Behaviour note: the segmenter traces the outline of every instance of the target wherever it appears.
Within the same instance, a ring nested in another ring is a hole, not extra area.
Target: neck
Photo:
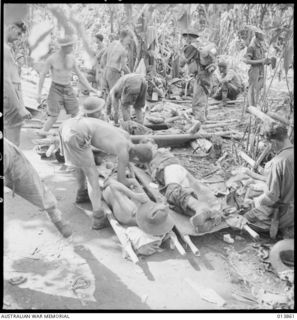
[[[280,144],[279,145],[279,146],[277,150],[275,151],[277,152],[281,151],[283,149],[290,147],[292,147],[292,144],[288,138],[287,138]]]

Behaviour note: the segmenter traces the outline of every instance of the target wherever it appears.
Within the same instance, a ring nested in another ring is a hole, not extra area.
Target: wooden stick
[[[175,247],[179,253],[183,256],[187,255],[186,254],[186,252],[178,240],[176,235],[172,230],[169,235],[172,242]]]
[[[253,238],[256,240],[258,240],[260,237],[258,233],[253,230],[246,224],[243,226],[243,229],[249,233],[252,237]]]
[[[194,244],[190,238],[190,236],[188,235],[184,235],[180,233],[180,234],[182,238],[189,246],[191,250],[195,256],[200,256],[200,252],[199,250]]]
[[[265,157],[270,151],[271,150],[271,146],[272,145],[268,144],[265,149],[264,149],[259,157],[256,161],[254,167],[253,165],[253,170],[256,170]]]
[[[250,167],[254,167],[256,163],[253,159],[249,157],[246,153],[240,150],[238,153],[240,157],[244,160],[250,165],[252,166]],[[261,173],[265,172],[264,171],[264,169],[260,166],[258,166],[258,171]]]
[[[249,108],[248,106],[248,111],[255,116],[260,119],[264,122],[267,121],[271,123],[271,122],[275,122],[276,121],[269,116],[263,112],[258,109],[258,108],[251,106]]]
[[[289,121],[277,114],[273,112],[269,111],[268,113],[267,111],[267,115],[271,117],[272,119],[280,122],[286,125],[289,125]]]
[[[110,209],[104,201],[102,201],[104,211],[111,225],[119,240],[124,251],[128,254],[134,264],[139,263],[139,259],[133,249],[130,241],[127,236],[125,232],[125,230],[114,217],[111,210]]]

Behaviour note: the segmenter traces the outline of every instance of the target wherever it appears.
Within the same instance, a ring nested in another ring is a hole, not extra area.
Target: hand
[[[129,188],[131,186],[137,187],[139,186],[139,185],[136,180],[137,179],[131,178],[127,179],[128,183],[127,183]]]
[[[264,64],[268,65],[271,64],[271,59],[269,58],[265,58],[264,60]]]

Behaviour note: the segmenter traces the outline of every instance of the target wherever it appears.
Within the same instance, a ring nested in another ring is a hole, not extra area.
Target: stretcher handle
[[[183,256],[187,255],[186,254],[185,250],[184,249],[178,240],[175,234],[173,233],[174,232],[170,233],[170,238],[172,241],[172,242],[176,248],[179,253]]]
[[[184,235],[182,236],[184,240],[189,246],[191,250],[195,256],[200,256],[200,252],[199,250],[194,244],[190,238],[190,236],[188,235]]]
[[[253,230],[252,230],[246,223],[243,227],[244,230],[248,232],[251,236],[253,238],[256,240],[259,240],[260,237],[258,233]]]

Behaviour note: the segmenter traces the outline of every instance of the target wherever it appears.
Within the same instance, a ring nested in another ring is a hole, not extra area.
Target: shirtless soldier
[[[74,57],[71,53],[73,52],[73,45],[76,41],[73,37],[68,35],[64,38],[58,40],[61,48],[47,59],[42,74],[41,72],[38,90],[38,102],[41,103],[41,94],[45,78],[50,69],[51,72],[52,82],[47,101],[48,107],[48,118],[44,126],[40,131],[40,135],[46,135],[50,129],[57,120],[62,106],[65,108],[67,114],[74,116],[78,113],[79,106],[73,90],[70,83],[72,76],[72,72],[75,72],[84,86],[90,91],[97,93],[97,92],[88,82],[77,66]]]
[[[98,179],[98,174],[92,150],[92,146],[104,152],[118,157],[118,162],[117,175],[118,181],[127,186],[136,185],[135,180],[126,178],[126,170],[129,164],[129,160],[139,160],[142,162],[150,161],[152,157],[152,150],[147,144],[135,145],[129,140],[129,134],[121,129],[117,128],[106,122],[98,119],[102,113],[105,103],[103,99],[93,97],[89,97],[84,101],[82,113],[76,117],[66,120],[60,128],[61,148],[64,154],[66,166],[67,165],[76,167],[78,187],[76,202],[83,202],[89,196],[93,209],[93,229],[100,229],[106,227],[106,218],[101,203],[101,194]],[[87,180],[88,188],[86,191],[86,181]]]
[[[120,40],[114,40],[108,47],[106,51],[102,57],[102,63],[106,65],[103,78],[104,86],[104,97],[105,99],[112,88],[121,76],[121,70],[126,74],[131,72],[130,71],[127,65],[127,52],[126,47],[129,43],[131,38],[129,33],[126,31],[122,31],[120,34]]]

